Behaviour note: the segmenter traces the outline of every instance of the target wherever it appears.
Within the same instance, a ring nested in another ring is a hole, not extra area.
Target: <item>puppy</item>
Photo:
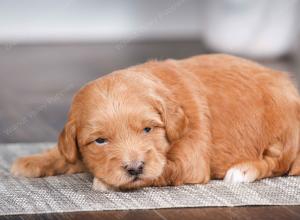
[[[18,159],[12,166],[12,173],[18,176],[37,177],[88,171],[94,175],[94,188],[100,190],[112,190],[135,189],[140,187],[206,183],[211,179],[223,179],[233,183],[254,181],[259,179],[287,174],[300,175],[299,124],[300,109],[298,92],[286,74],[262,66],[250,61],[228,55],[216,54],[197,56],[181,60],[152,61],[112,73],[87,84],[75,95],[66,124],[59,137],[57,146],[44,153]]]

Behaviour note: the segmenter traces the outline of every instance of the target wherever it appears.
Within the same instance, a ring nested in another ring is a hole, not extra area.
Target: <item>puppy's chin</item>
[[[130,190],[134,190],[142,187],[151,185],[151,179],[147,179],[137,178],[125,184],[119,186],[118,189],[122,191]]]
[[[109,184],[103,180],[99,179],[101,178],[94,177],[92,188],[97,191],[115,191],[122,190],[120,191],[139,189],[137,188],[143,187],[149,185],[151,185],[152,180],[150,179],[146,179],[141,176],[142,177],[135,177],[129,178],[129,180],[128,181],[121,184]]]
[[[151,186],[151,184],[155,179],[156,178],[151,179],[142,177],[134,177],[130,178],[130,180],[121,184],[119,184],[113,185],[115,184],[109,185],[105,185],[105,189],[104,191],[123,191],[139,189],[139,188],[147,186]],[[101,187],[101,183],[99,189],[99,190],[103,191]],[[93,188],[97,190],[94,186]]]
[[[115,186],[109,185],[103,181],[95,177],[94,176],[93,184],[92,186],[93,190],[105,192],[112,191],[122,191],[138,189],[139,188],[147,185],[147,181],[144,180],[140,178],[136,178],[131,181],[127,183],[117,187]]]

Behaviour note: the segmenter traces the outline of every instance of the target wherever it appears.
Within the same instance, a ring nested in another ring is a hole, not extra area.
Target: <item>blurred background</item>
[[[299,36],[300,24],[299,20],[300,0],[132,0],[113,0],[109,1],[95,0],[0,0],[0,142],[37,142],[56,141],[58,133],[63,127],[73,95],[84,83],[121,68],[144,62],[150,59],[182,58],[205,53],[229,53],[252,59],[270,67],[292,73],[296,84],[300,82],[300,40]]]

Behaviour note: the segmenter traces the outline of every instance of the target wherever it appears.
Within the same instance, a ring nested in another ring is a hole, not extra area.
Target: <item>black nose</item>
[[[143,161],[137,161],[133,162],[129,164],[124,166],[124,167],[127,171],[129,175],[136,176],[137,176],[143,173],[144,163]]]

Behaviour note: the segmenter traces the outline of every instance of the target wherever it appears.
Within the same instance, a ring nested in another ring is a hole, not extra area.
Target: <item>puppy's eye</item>
[[[107,139],[101,138],[99,138],[95,140],[96,143],[100,145],[103,145],[108,143]]]
[[[152,129],[150,127],[146,127],[142,130],[146,133],[149,133]]]

